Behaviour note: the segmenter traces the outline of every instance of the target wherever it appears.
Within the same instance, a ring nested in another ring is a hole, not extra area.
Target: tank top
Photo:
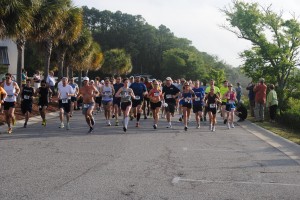
[[[40,87],[39,90],[39,96],[40,94],[39,101],[42,102],[48,102],[48,97],[49,91],[48,87]]]
[[[13,82],[10,83],[10,85],[7,85],[5,81],[4,84],[4,90],[6,91],[7,95],[5,99],[3,100],[6,102],[16,102],[16,98],[15,94],[16,90],[13,84]]]
[[[112,92],[112,88],[109,86],[105,86],[105,84],[102,88],[102,100],[105,101],[111,101],[113,98]]]
[[[217,103],[215,99],[217,98],[217,96],[215,93],[212,97],[209,93],[208,95],[207,100],[208,107],[211,108],[216,108],[217,107],[216,103]]]
[[[182,93],[183,101],[185,103],[192,103],[192,99],[191,99],[193,95],[193,94],[189,92],[187,93]]]
[[[121,102],[131,102],[131,90],[130,92],[129,88],[124,88],[123,86],[121,93]]]
[[[34,94],[34,89],[31,87],[24,86],[22,91],[22,95],[21,93],[23,101],[30,102],[32,102],[32,97]]]

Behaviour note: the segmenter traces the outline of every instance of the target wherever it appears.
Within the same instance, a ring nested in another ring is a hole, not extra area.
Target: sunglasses
[[[5,77],[6,79],[10,79],[12,77]]]

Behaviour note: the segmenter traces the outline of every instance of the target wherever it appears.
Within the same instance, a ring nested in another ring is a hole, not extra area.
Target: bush
[[[284,125],[293,129],[299,129],[300,127],[300,101],[299,99],[289,98],[287,108],[288,109],[281,113],[280,117],[278,117],[278,122],[283,124]]]

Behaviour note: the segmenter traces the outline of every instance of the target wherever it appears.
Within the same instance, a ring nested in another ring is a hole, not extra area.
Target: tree
[[[283,94],[285,90],[292,91],[290,83],[297,65],[299,65],[300,30],[300,24],[295,17],[286,20],[282,18],[282,13],[277,14],[271,10],[271,7],[261,9],[257,3],[247,3],[240,1],[233,1],[233,6],[222,10],[225,15],[229,25],[223,27],[233,33],[239,38],[247,40],[252,43],[252,48],[241,53],[240,55],[245,61],[243,68],[244,72],[250,77],[256,80],[260,77],[265,77],[268,82],[274,83],[278,86],[277,89],[279,101],[279,107],[281,108],[283,104],[287,99],[288,95]]]
[[[24,66],[23,59],[25,43],[29,36],[32,32],[32,27],[33,15],[39,6],[39,3],[35,0],[8,0],[0,2],[0,37],[6,37],[13,38],[17,45],[18,54],[17,63],[17,81],[18,85],[21,85],[21,77],[22,69]]]
[[[130,55],[127,54],[124,49],[112,49],[110,50],[105,52],[104,55],[105,60],[102,69],[102,71],[107,74],[111,74],[115,75],[117,74],[121,75],[130,73],[132,69],[132,67]]]
[[[59,40],[62,36],[63,26],[68,15],[68,12],[71,7],[71,0],[41,0],[42,3],[38,11],[34,17],[34,36],[35,40],[43,43],[45,50],[45,58],[44,77],[47,78],[50,66],[50,61],[53,48],[54,44],[57,44]]]

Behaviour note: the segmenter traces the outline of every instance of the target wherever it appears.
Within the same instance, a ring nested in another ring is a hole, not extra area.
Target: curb
[[[296,162],[300,165],[300,145],[299,145],[280,136],[255,124],[247,120],[246,120],[242,123],[238,123],[238,125],[249,132],[267,143],[277,149]]]
[[[35,117],[30,117],[28,121],[27,125],[33,125],[31,124],[41,123],[42,120],[40,116],[33,116]],[[22,128],[24,124],[24,119],[20,120],[17,120],[15,126],[14,124],[13,129],[15,129]],[[59,116],[59,112],[49,112],[51,113],[47,113],[46,116],[47,119],[52,119]],[[1,125],[0,128],[0,133],[5,133],[7,130],[7,125],[5,124],[6,125]]]

